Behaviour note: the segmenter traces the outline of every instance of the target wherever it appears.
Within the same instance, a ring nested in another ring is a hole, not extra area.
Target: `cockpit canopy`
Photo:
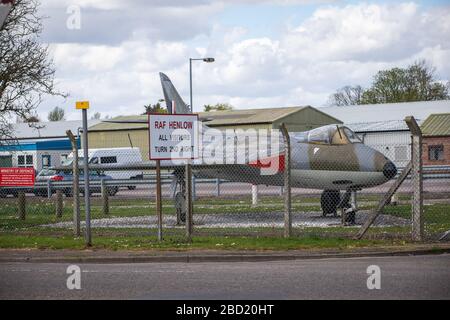
[[[362,143],[359,137],[351,130],[347,127],[339,125],[329,125],[321,127],[309,131],[296,134],[295,137],[299,142],[308,143],[318,144],[337,145],[341,145],[357,143]]]

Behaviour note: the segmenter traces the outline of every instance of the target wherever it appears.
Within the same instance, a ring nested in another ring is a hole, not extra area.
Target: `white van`
[[[124,165],[142,162],[142,156],[139,148],[135,147],[125,147],[123,148],[107,148],[89,149],[88,155],[89,155],[89,164],[111,164]],[[144,172],[136,170],[116,171],[109,171],[109,170],[104,173],[115,179],[138,179],[142,177],[143,173]],[[72,163],[73,159],[73,153],[69,153],[67,160],[63,164],[68,165]],[[83,149],[78,151],[79,163],[83,162]],[[136,186],[128,186],[129,189],[134,189]]]

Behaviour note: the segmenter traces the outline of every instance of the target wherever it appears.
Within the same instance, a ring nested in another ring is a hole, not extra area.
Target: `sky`
[[[326,106],[331,93],[346,85],[368,86],[377,71],[394,67],[405,67],[418,60],[425,59],[436,68],[436,76],[446,82],[450,77],[450,1],[388,1],[240,0],[216,1],[208,0],[43,0],[39,11],[46,16],[41,41],[47,44],[56,69],[57,88],[69,94],[69,98],[47,98],[38,109],[39,116],[46,120],[48,111],[57,106],[65,108],[67,120],[80,119],[80,114],[75,109],[75,100],[90,100],[90,113],[100,112],[103,116],[133,115],[143,113],[145,104],[156,103],[163,96],[158,72],[164,72],[169,76],[185,101],[189,103],[189,58],[215,57],[215,63],[193,62],[193,99],[194,111],[201,111],[205,104],[228,103],[238,109],[311,105],[315,107]]]

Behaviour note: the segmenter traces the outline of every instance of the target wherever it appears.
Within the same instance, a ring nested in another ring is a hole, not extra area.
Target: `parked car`
[[[0,198],[4,198],[8,196],[8,195],[12,195],[14,197],[18,197],[18,195],[19,189],[7,187],[0,187]]]
[[[88,154],[89,159],[87,163],[97,165],[120,165],[125,166],[131,164],[142,163],[142,156],[139,148],[135,147],[123,147],[119,148],[101,148],[89,149]],[[138,170],[125,170],[127,171],[119,170],[108,170],[104,172],[113,178],[113,179],[128,180],[142,179],[143,172]],[[73,153],[70,153],[67,158],[63,163],[64,166],[72,165],[73,159]],[[78,157],[81,166],[83,162],[83,150],[79,150]],[[128,189],[132,190],[137,187],[134,185],[128,185]]]
[[[59,171],[52,169],[42,169],[36,177],[35,182],[37,183],[42,182],[55,181],[53,182],[62,181],[73,182],[73,175],[71,172]],[[112,177],[103,173],[99,171],[91,171],[89,175],[89,180],[91,181],[112,180]],[[44,187],[35,187],[34,192],[36,196],[48,196],[48,186]],[[101,193],[101,186],[98,184],[94,185],[90,185],[89,192],[90,190],[90,194]],[[118,191],[118,186],[107,186],[108,194],[114,196]],[[62,190],[67,197],[71,197],[73,194],[72,190],[72,186],[68,187],[64,187]],[[80,170],[80,183],[84,182],[84,175],[82,170]],[[50,186],[50,190],[52,194],[56,192],[57,188]],[[80,185],[80,192],[84,195],[84,187]]]

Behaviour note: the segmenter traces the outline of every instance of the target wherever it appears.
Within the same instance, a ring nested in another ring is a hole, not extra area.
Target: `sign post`
[[[83,162],[84,180],[84,186],[85,208],[86,230],[86,245],[91,247],[92,243],[90,217],[90,199],[89,184],[88,151],[88,136],[87,113],[87,109],[89,109],[89,101],[81,101],[76,103],[76,109],[81,109],[82,111],[83,140],[83,150],[84,158]]]
[[[163,240],[162,221],[162,208],[161,181],[161,177],[160,160],[156,160],[156,206],[158,221],[158,231],[157,238],[158,236],[158,241],[162,241]]]
[[[162,231],[163,218],[162,215],[161,185],[161,178],[160,174],[161,166],[161,160],[185,160],[190,161],[197,157],[198,147],[198,132],[197,134],[198,119],[198,115],[189,114],[185,115],[181,114],[149,114],[149,156],[150,160],[156,160],[156,205],[158,220],[158,241],[163,240]],[[187,204],[186,224],[189,237],[192,230],[192,206],[190,178],[191,171],[189,161],[186,165],[186,198]]]

